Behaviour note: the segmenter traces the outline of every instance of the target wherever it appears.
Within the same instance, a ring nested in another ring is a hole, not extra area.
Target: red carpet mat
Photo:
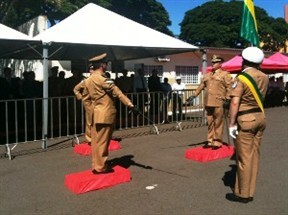
[[[115,166],[114,168],[114,172],[111,173],[94,175],[91,170],[87,170],[82,172],[74,173],[69,174],[65,175],[65,179],[64,183],[66,187],[74,193],[76,194],[80,194],[91,191],[106,188],[117,185],[118,184],[128,182],[131,180],[131,175],[129,170],[119,166]]]
[[[114,140],[110,140],[109,149],[108,147],[109,151],[117,150],[121,149],[121,145],[120,145],[119,141]]]
[[[234,146],[230,146],[222,145],[222,147],[216,150],[212,150],[211,148],[204,149],[202,146],[191,149],[186,150],[185,154],[185,158],[196,161],[201,162],[207,162],[215,160],[223,159],[224,158],[231,157],[234,153]]]
[[[91,146],[87,144],[89,143],[83,142],[80,144],[78,144],[74,146],[74,152],[77,154],[84,155],[86,156],[91,155]],[[121,149],[121,146],[119,142],[114,140],[111,140],[109,146],[108,150],[110,151],[117,150]]]

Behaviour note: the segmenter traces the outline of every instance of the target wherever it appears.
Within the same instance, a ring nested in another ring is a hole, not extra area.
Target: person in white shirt
[[[177,122],[182,116],[182,110],[183,100],[184,90],[186,89],[185,84],[181,83],[181,77],[177,76],[176,79],[176,84],[175,82],[172,86],[172,105],[173,119],[176,119]],[[179,113],[179,115],[176,114],[178,109]]]

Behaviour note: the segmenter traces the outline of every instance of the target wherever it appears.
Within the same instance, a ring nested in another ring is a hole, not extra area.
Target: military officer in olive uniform
[[[255,189],[259,163],[259,157],[260,143],[263,136],[263,133],[266,127],[266,123],[263,106],[263,100],[265,97],[269,80],[267,75],[263,73],[258,69],[264,58],[263,51],[256,47],[248,47],[242,51],[243,66],[243,70],[236,78],[232,85],[231,94],[231,101],[229,115],[230,115],[229,124],[229,133],[234,139],[236,155],[237,172],[234,193],[226,194],[226,198],[231,201],[245,203],[247,203],[253,200]]]
[[[222,147],[222,138],[223,134],[224,122],[223,115],[224,117],[224,111],[223,107],[224,103],[230,100],[230,90],[232,79],[231,75],[226,71],[224,71],[221,67],[224,60],[221,56],[213,55],[211,60],[212,64],[212,72],[208,73],[203,79],[201,83],[194,93],[193,98],[198,96],[202,90],[206,89],[204,101],[208,126],[207,144],[204,145],[204,148],[212,148],[212,150],[216,150]]]
[[[85,81],[85,85],[88,91],[89,96],[85,100],[91,100],[91,110],[93,110],[92,127],[91,132],[92,142],[91,140],[92,152],[92,173],[97,174],[113,172],[113,169],[107,165],[108,155],[108,148],[111,137],[112,137],[113,127],[116,115],[116,110],[114,102],[114,99],[117,98],[125,105],[129,107],[133,111],[137,110],[136,109],[133,104],[122,92],[114,83],[113,81],[105,76],[105,72],[107,67],[106,52],[89,60],[91,62],[94,72]]]
[[[91,101],[90,99],[86,99],[86,97],[89,97],[88,91],[86,87],[85,86],[85,80],[87,79],[84,79],[74,87],[73,91],[77,99],[78,100],[82,100],[83,102],[84,107],[85,111],[85,138],[89,145],[91,145],[91,135],[92,117],[92,112],[90,109],[91,105]],[[94,70],[93,71],[90,64],[89,66],[89,70],[90,74],[92,74]]]

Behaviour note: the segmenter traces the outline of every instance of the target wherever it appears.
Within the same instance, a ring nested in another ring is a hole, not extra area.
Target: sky
[[[180,34],[180,28],[179,23],[181,23],[184,17],[185,12],[212,0],[158,0],[158,2],[162,3],[162,4],[169,14],[169,17],[172,23],[172,25],[168,28],[176,35]],[[254,5],[263,9],[267,12],[269,16],[276,18],[281,17],[279,18],[284,18],[284,4],[288,4],[288,0],[254,0]],[[257,18],[257,13],[256,16]]]

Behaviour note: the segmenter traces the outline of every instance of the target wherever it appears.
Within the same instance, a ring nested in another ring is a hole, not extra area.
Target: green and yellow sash
[[[263,100],[262,94],[261,93],[256,83],[252,77],[248,74],[244,72],[238,75],[238,79],[245,83],[248,86],[252,93],[258,105],[263,113],[264,113]]]

